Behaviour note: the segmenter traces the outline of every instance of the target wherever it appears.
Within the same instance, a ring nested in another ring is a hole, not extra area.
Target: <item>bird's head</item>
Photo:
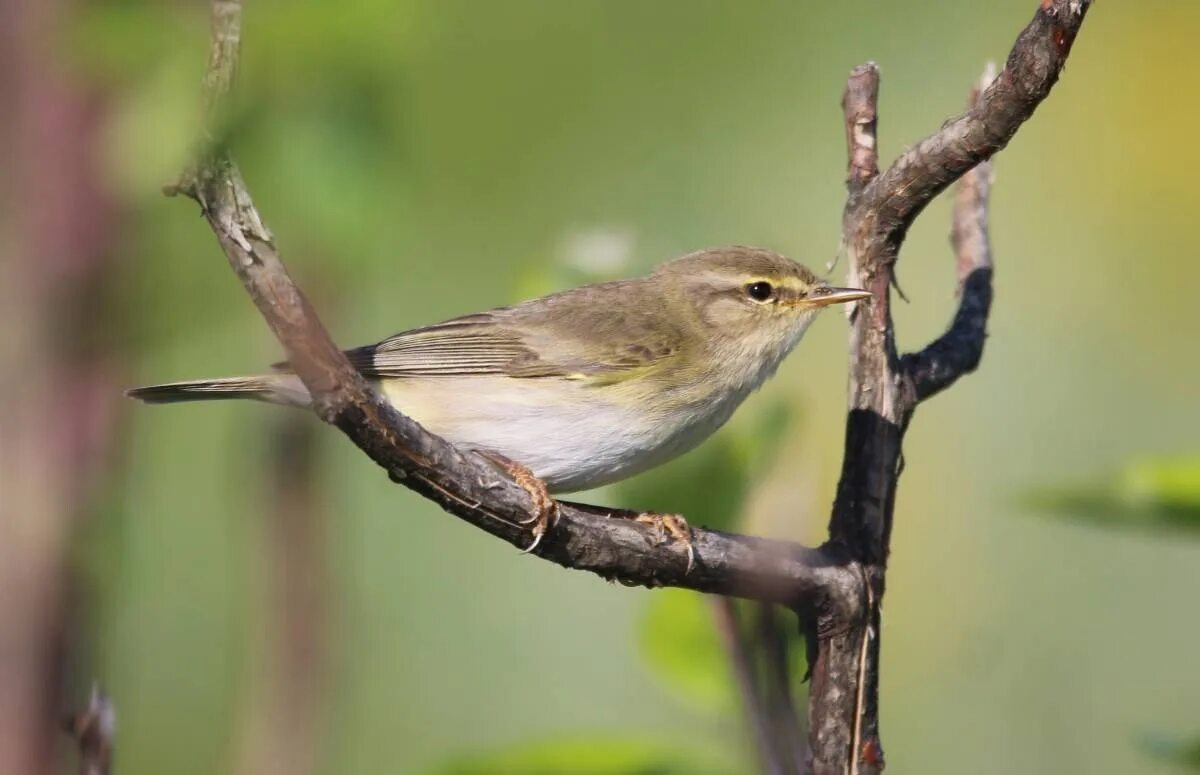
[[[798,342],[819,311],[829,306],[868,298],[871,293],[859,289],[831,287],[804,266],[781,255],[764,249],[737,246],[694,253],[662,264],[651,277],[662,285],[663,297],[669,303],[691,309],[692,317],[714,349],[732,358],[743,358],[750,362],[774,361],[767,365],[770,371]]]

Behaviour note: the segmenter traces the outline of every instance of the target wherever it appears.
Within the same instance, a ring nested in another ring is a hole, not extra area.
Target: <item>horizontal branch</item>
[[[237,275],[287,353],[288,359],[311,394],[317,415],[342,430],[356,445],[400,483],[441,505],[445,510],[515,546],[528,546],[533,541],[528,524],[535,511],[528,492],[479,456],[465,452],[429,432],[379,398],[336,345],[287,270],[234,162],[220,146],[212,143],[168,193],[182,193],[196,200]],[[677,543],[662,543],[651,528],[624,518],[637,514],[574,504],[562,504],[557,523],[537,545],[534,554],[567,567],[590,571],[627,584],[677,587],[781,603],[796,609],[858,605],[860,579],[839,555],[794,544],[693,528],[694,567],[689,570],[687,551]],[[214,107],[231,84],[236,65],[240,2],[213,0],[213,42],[209,65],[207,104]]]
[[[1034,18],[1017,39],[1003,70],[974,106],[901,155],[887,170],[873,180],[855,204],[861,213],[870,213],[876,233],[894,244],[920,212],[930,201],[972,168],[1004,148],[1024,122],[1030,118],[1058,80],[1078,32],[1093,0],[1042,0]]]

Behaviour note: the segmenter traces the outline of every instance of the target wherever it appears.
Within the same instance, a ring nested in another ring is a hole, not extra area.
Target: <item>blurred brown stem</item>
[[[98,484],[120,457],[114,454],[119,367],[106,339],[106,304],[116,256],[113,248],[122,223],[121,214],[103,182],[103,165],[98,163],[108,102],[101,90],[62,61],[60,36],[70,4],[54,0],[12,0],[0,3],[0,93],[4,99],[0,127],[0,773],[39,773],[61,770],[58,722],[69,660],[87,647],[73,638],[73,606],[82,593],[70,555],[73,543],[92,508]]]
[[[318,487],[320,473],[317,465],[315,427],[310,417],[297,413],[280,413],[272,439],[272,472],[268,502],[264,510],[264,568],[267,591],[262,655],[254,678],[240,770],[247,775],[315,775],[319,770],[322,710],[325,704],[327,608],[325,600],[326,579]]]
[[[795,766],[785,767],[774,733],[765,698],[758,680],[753,648],[757,639],[740,625],[736,602],[731,597],[712,597],[712,606],[716,628],[726,649],[746,714],[748,724],[752,732],[762,771],[765,775],[780,775],[795,771]]]

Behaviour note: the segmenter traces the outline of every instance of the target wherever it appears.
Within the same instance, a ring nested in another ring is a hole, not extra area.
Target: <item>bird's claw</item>
[[[477,451],[477,453],[497,466],[510,476],[516,484],[526,491],[531,501],[533,514],[529,518],[513,523],[523,527],[529,527],[533,537],[532,543],[520,552],[526,554],[534,551],[547,531],[556,524],[559,514],[559,503],[551,497],[544,482],[540,479],[527,467],[500,454],[487,451]]]
[[[652,526],[655,530],[657,543],[666,543],[669,538],[674,541],[682,543],[686,551],[687,563],[685,575],[690,574],[695,564],[695,551],[690,526],[686,520],[679,515],[649,512],[640,514],[634,518],[635,522]]]

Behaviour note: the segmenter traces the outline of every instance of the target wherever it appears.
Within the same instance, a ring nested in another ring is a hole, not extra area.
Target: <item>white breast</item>
[[[384,395],[400,410],[434,433],[461,447],[491,450],[528,467],[554,492],[573,492],[610,483],[646,470],[693,448],[723,425],[746,395],[741,391],[692,410],[654,414],[642,408],[618,405],[606,398],[602,389],[565,381],[481,376],[455,379],[388,380],[379,385]]]

